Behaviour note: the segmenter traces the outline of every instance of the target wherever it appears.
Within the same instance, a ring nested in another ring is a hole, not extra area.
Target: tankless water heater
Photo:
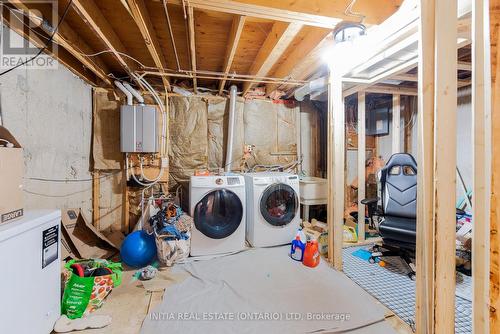
[[[159,119],[159,114],[156,107],[151,105],[122,105],[120,110],[121,116],[121,152],[134,153],[154,153],[159,152],[159,133],[158,129]]]

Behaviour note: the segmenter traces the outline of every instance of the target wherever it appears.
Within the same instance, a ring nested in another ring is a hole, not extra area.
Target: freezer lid
[[[60,210],[35,210],[31,211],[25,211],[23,217],[15,220],[0,224],[0,242],[4,242],[6,240],[16,236],[20,234],[35,228],[46,223],[50,221],[60,221],[61,214]]]

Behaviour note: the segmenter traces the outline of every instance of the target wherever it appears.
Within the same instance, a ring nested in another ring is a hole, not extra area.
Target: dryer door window
[[[235,193],[226,189],[219,189],[210,192],[199,201],[195,207],[194,212],[194,221],[196,228],[209,238],[217,239],[221,239],[229,236],[236,231],[242,221],[243,213],[243,207],[241,201]]]
[[[295,217],[298,207],[298,199],[294,190],[288,185],[281,183],[277,184],[274,184],[268,187],[263,193],[260,205],[260,211],[265,220],[272,225],[277,226],[283,226],[289,224]]]

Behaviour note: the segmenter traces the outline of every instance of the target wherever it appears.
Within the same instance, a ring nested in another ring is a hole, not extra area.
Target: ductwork
[[[234,136],[234,126],[236,107],[237,92],[237,88],[234,84],[230,88],[229,113],[228,136],[226,153],[225,168],[226,173],[231,171],[232,161],[233,142]]]
[[[314,92],[318,92],[319,93],[326,91],[328,88],[328,82],[327,78],[323,77],[312,81],[305,85],[295,90],[294,95],[295,99],[298,101],[303,101],[306,95],[308,95]]]
[[[127,105],[132,105],[133,99],[132,93],[128,90],[125,87],[120,81],[115,81],[115,85],[126,95],[127,99]]]
[[[133,88],[126,82],[123,85],[137,100],[139,104],[144,104],[144,99],[140,94],[138,91]]]

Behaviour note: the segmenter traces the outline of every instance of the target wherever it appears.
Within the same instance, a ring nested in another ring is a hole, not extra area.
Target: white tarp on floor
[[[145,319],[141,334],[167,333],[277,333],[346,332],[359,334],[366,333],[390,334],[395,332],[384,320],[384,310],[371,296],[342,274],[332,269],[324,262],[315,268],[309,268],[287,257],[288,246],[272,248],[252,249],[233,255],[179,265],[174,269],[190,274],[186,280],[166,290],[162,303]]]

